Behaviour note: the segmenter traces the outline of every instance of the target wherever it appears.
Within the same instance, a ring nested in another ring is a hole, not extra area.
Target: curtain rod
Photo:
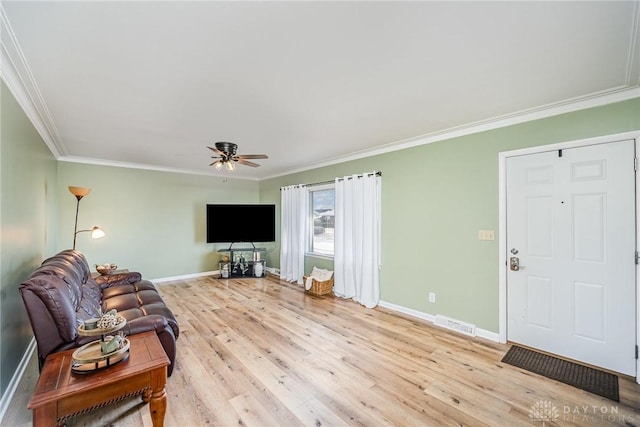
[[[323,181],[319,182],[304,184],[298,184],[298,186],[302,186],[304,187],[321,185],[335,183],[335,180],[326,180],[328,181]],[[382,172],[380,171],[369,173],[356,175],[357,178],[361,178],[366,175],[366,176],[370,176],[374,175],[378,176],[382,176]],[[353,178],[354,177],[350,176],[346,178],[349,180]],[[338,181],[346,179],[344,178],[338,178]],[[283,188],[281,186],[280,190]]]

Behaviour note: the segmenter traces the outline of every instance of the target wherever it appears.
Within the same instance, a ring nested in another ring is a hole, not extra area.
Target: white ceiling
[[[205,147],[217,141],[237,142],[240,154],[267,154],[270,159],[257,161],[262,167],[238,166],[233,177],[259,179],[422,143],[465,132],[640,96],[640,5],[639,1],[471,2],[423,2],[233,1],[49,2],[2,1],[2,77],[26,111],[55,155],[62,160],[228,175],[209,167],[211,152]]]

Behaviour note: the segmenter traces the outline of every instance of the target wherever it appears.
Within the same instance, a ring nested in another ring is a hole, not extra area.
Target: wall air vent
[[[476,336],[475,325],[453,319],[440,315],[436,315],[434,323],[436,325],[472,336]]]

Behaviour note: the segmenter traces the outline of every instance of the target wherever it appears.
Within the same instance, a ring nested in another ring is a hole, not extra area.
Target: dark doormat
[[[524,369],[604,397],[619,402],[618,377],[613,374],[558,358],[521,347],[513,345],[503,357],[502,362]]]

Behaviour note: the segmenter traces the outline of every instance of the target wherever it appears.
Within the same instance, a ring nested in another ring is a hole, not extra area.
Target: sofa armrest
[[[125,326],[122,330],[127,336],[130,335],[137,334],[149,331],[154,331],[157,333],[165,329],[169,326],[166,318],[161,315],[145,315],[147,316],[140,317],[127,322]]]
[[[139,282],[142,278],[141,273],[137,272],[125,272],[123,273],[119,273],[111,274],[103,276],[96,277],[94,280],[103,288],[107,288],[113,286],[125,284],[133,284]]]

